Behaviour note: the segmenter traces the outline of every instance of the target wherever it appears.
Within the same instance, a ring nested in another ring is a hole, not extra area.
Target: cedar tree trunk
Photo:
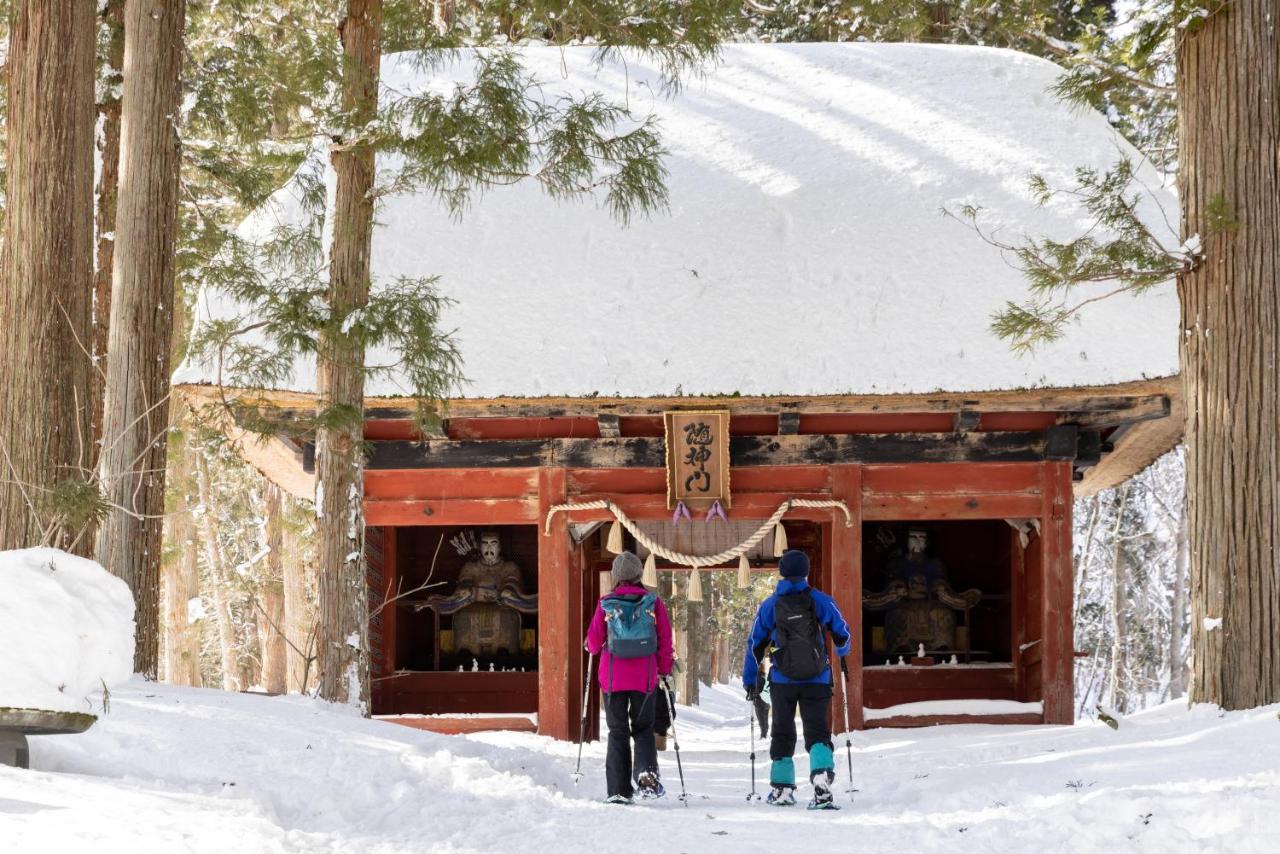
[[[370,287],[370,259],[373,216],[374,150],[357,136],[376,115],[382,32],[381,0],[348,0],[340,31],[343,47],[342,104],[346,119],[345,139],[332,148],[331,158],[336,180],[328,295],[330,324],[322,331],[317,358],[320,426],[316,437],[316,494],[315,499],[319,602],[318,656],[319,696],[332,701],[358,705],[369,713],[368,599],[363,549],[364,525],[362,502],[362,445],[365,346],[359,336],[341,329],[344,319],[367,304]]]
[[[1184,233],[1203,237],[1204,262],[1178,280],[1182,320],[1182,378],[1187,417],[1186,429],[1193,666],[1191,700],[1239,710],[1280,701],[1280,504],[1280,234],[1280,44],[1275,0],[1236,0],[1185,31],[1177,51],[1180,150],[1178,178]]]
[[[109,326],[120,151],[122,73],[124,57],[124,0],[107,0],[101,14],[107,38],[105,65],[100,71],[100,80],[104,90],[102,100],[98,105],[98,113],[102,126],[97,194],[97,259],[94,281],[92,315],[93,328],[92,349],[95,367],[91,374],[91,404],[92,434],[94,438],[92,467],[96,468],[98,451],[102,437],[102,423],[106,376],[106,355],[109,343]]]
[[[285,526],[282,532],[283,548],[283,602],[286,639],[286,664],[287,688],[290,693],[307,693],[308,684],[314,677],[314,669],[310,660],[314,654],[315,622],[314,608],[308,598],[306,580],[307,564],[301,553],[301,544],[291,526]]]
[[[284,623],[282,507],[280,489],[269,482],[266,487],[266,547],[268,551],[265,560],[266,575],[262,587],[262,632],[261,636],[262,684],[267,693],[283,694],[287,691]]]
[[[136,605],[135,670],[150,678],[157,677],[159,641],[158,601],[169,406],[169,361],[173,316],[179,151],[177,119],[186,0],[127,0],[125,11],[125,51],[116,229],[100,475],[102,487],[113,505],[97,534],[97,560],[131,586]]]
[[[168,520],[169,528],[167,536],[177,545],[178,551],[164,566],[165,639],[164,650],[164,680],[171,684],[199,687],[201,683],[199,661],[199,635],[196,625],[190,620],[189,603],[199,595],[198,546],[193,511],[195,503],[191,497],[194,486],[191,462],[192,449],[184,443],[180,449],[173,472],[173,487],[179,497]]]
[[[92,537],[49,536],[48,490],[67,480],[87,481],[91,465],[90,383],[91,299],[93,279],[94,69],[96,7],[92,0],[17,0],[12,4],[7,69],[7,205],[0,287],[0,316],[5,322],[0,351],[0,550],[36,546],[44,539],[87,555],[92,549]]]
[[[1170,678],[1169,695],[1174,698],[1182,696],[1187,690],[1187,668],[1183,650],[1185,634],[1184,629],[1184,619],[1187,603],[1187,593],[1188,545],[1186,504],[1184,499],[1181,515],[1179,515],[1176,542],[1177,553],[1175,562],[1171,608],[1171,625],[1168,654]]]
[[[201,534],[215,609],[216,624],[219,641],[223,689],[229,691],[240,691],[236,649],[236,640],[229,599],[226,592],[227,576],[224,557],[212,508],[212,486],[207,462],[201,455],[197,460],[197,479],[202,512],[200,516]]]

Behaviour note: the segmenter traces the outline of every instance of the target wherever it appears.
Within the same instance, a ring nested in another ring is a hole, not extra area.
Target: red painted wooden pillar
[[[1072,523],[1072,487],[1070,462],[1045,464],[1042,521],[1042,561],[1043,573],[1042,614],[1044,646],[1042,664],[1042,695],[1045,724],[1071,724],[1074,717],[1074,646],[1072,616],[1073,608],[1073,567],[1071,543]]]
[[[574,647],[576,633],[571,628],[579,623],[578,610],[570,604],[577,598],[571,593],[577,586],[571,578],[571,548],[566,514],[558,514],[552,523],[550,536],[542,534],[550,507],[567,501],[567,474],[565,469],[548,467],[540,470],[538,476],[539,517],[538,522],[538,588],[539,600],[538,625],[538,733],[564,740],[576,739],[572,710],[578,701],[574,701],[575,686],[571,680],[572,662],[577,656],[578,648]]]
[[[861,729],[863,725],[862,653],[861,649],[862,629],[861,588],[862,577],[861,556],[862,548],[861,469],[856,465],[836,465],[831,468],[832,499],[846,502],[852,514],[853,526],[847,526],[844,512],[837,508],[832,511],[830,560],[828,574],[830,592],[850,627],[853,643],[848,659],[848,696],[843,695],[839,673],[834,673],[834,701],[832,725],[833,732],[844,732],[844,712],[841,704],[847,704],[849,724],[852,729]]]

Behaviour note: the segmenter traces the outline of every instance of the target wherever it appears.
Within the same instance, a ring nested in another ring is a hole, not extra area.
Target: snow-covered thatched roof
[[[729,46],[715,68],[667,98],[654,65],[633,58],[596,67],[590,49],[529,48],[524,62],[544,83],[545,96],[596,91],[628,104],[635,115],[657,114],[668,155],[670,211],[622,228],[594,203],[552,202],[530,183],[489,191],[458,221],[428,195],[390,198],[379,211],[372,252],[375,280],[438,274],[442,291],[457,301],[446,314],[464,359],[463,397],[882,394],[1105,385],[1177,373],[1177,305],[1171,284],[1140,298],[1111,298],[1084,309],[1064,340],[1020,358],[988,330],[992,313],[1007,302],[1026,299],[1026,282],[1007,257],[941,210],[980,204],[985,224],[1011,243],[1025,233],[1070,238],[1089,224],[1084,212],[1063,201],[1039,209],[1028,188],[1028,175],[1040,172],[1052,185],[1069,186],[1076,166],[1109,167],[1123,156],[1140,159],[1100,114],[1063,105],[1049,90],[1060,70],[1047,61],[1005,50],[920,45],[812,44]],[[401,90],[471,74],[468,58],[429,76],[393,55],[384,64],[384,84]],[[295,210],[287,188],[244,226],[248,234],[263,231]],[[1177,214],[1173,197],[1158,189],[1146,219],[1177,246],[1165,217]],[[214,293],[203,293],[197,310],[206,317],[236,310]],[[177,372],[178,383],[210,382],[212,368],[188,363]],[[371,383],[370,396],[397,397],[409,391],[393,377]],[[313,391],[314,371],[299,364],[291,390]],[[1139,175],[1153,189],[1159,178],[1146,168]]]

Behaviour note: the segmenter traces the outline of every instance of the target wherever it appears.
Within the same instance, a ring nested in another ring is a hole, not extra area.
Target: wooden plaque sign
[[[664,413],[668,506],[673,509],[679,501],[693,509],[706,509],[718,500],[726,509],[730,507],[729,411],[669,411]]]

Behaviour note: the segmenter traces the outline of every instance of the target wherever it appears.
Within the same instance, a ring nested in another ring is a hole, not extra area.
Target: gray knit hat
[[[635,554],[629,551],[624,551],[616,556],[613,561],[611,571],[612,578],[615,585],[628,581],[633,581],[641,578],[643,571],[643,563]]]

